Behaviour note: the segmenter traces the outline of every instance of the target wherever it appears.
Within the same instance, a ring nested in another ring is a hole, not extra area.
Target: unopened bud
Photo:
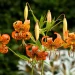
[[[35,37],[37,41],[39,38],[39,27],[38,22],[36,22],[35,27]]]
[[[64,16],[63,23],[63,38],[64,40],[67,39],[68,35],[67,25],[67,21],[65,17]]]
[[[27,3],[24,10],[24,16],[25,20],[27,20],[28,14],[28,8]]]
[[[48,10],[47,15],[47,22],[51,22],[52,19],[50,10]]]

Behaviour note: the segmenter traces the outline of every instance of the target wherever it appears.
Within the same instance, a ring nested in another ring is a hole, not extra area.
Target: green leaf
[[[32,35],[31,37],[32,41],[35,42],[36,42],[34,37]]]
[[[54,19],[50,22],[47,22],[46,26],[46,30],[49,31],[50,31],[54,24],[55,24],[55,20]]]
[[[45,33],[43,33],[47,30],[44,28],[42,29],[40,29],[40,35],[41,33],[44,37],[45,35]]]
[[[13,50],[8,47],[11,52],[12,52],[18,57],[24,60],[28,61],[30,59],[26,56],[15,52]]]
[[[37,40],[35,45],[37,45],[41,50],[41,44],[39,40]]]
[[[39,27],[42,28],[44,24],[44,16],[41,16],[39,23]]]
[[[28,61],[30,59],[26,56],[18,53],[17,54],[20,58]]]

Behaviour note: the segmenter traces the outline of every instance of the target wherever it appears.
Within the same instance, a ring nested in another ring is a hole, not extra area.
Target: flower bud
[[[36,22],[35,27],[35,37],[37,41],[39,38],[39,27],[38,22]]]
[[[27,20],[28,14],[28,8],[27,3],[24,10],[24,16],[25,20]]]
[[[47,22],[51,22],[51,18],[52,20],[51,15],[51,14],[50,10],[48,10],[47,15]]]
[[[63,38],[64,40],[67,39],[68,35],[67,25],[67,21],[65,17],[64,16],[63,23]]]

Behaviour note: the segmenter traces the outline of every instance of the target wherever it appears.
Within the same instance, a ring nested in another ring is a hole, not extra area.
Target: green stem
[[[38,20],[35,16],[28,2],[27,3],[28,5],[30,10],[35,22],[39,21]]]
[[[44,73],[43,69],[44,71],[44,61],[42,59],[42,66],[41,75],[45,74]]]
[[[25,57],[24,57],[20,54],[18,54],[12,50],[12,49],[8,47],[8,49],[12,52],[18,57],[24,60],[27,60],[28,62],[29,58]]]
[[[59,22],[50,29],[51,30],[62,22],[61,20],[60,22]]]
[[[33,75],[33,64],[32,67],[32,71],[31,75]]]
[[[23,46],[27,44],[25,42],[23,38],[22,41]]]
[[[32,60],[32,66],[31,75],[33,75],[34,69],[34,65]]]

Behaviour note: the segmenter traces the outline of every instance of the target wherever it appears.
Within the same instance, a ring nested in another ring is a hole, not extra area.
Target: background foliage
[[[75,0],[61,0],[63,1],[59,0],[0,0],[0,31],[3,35],[3,33],[8,33],[11,37],[11,33],[13,30],[13,25],[12,27],[13,22],[17,20],[21,20],[24,21],[23,13],[25,5],[25,4],[27,1],[30,5],[36,17],[39,19],[42,14],[45,14],[46,16],[47,11],[50,10],[52,14],[52,18],[55,18],[53,17],[57,18],[59,15],[64,13],[66,16],[68,23],[68,27],[71,31],[75,31]],[[13,54],[13,53],[9,51],[9,53],[5,54],[6,55],[0,54],[0,75],[17,75],[17,73],[18,69],[16,65],[17,65],[19,58],[18,58],[14,55]],[[19,45],[19,42],[15,43],[17,42],[13,40],[12,39],[8,45],[10,47],[15,50],[16,50]],[[28,19],[32,20],[31,21],[31,32],[32,30],[32,29],[35,23],[34,24],[33,18],[29,10],[29,15]],[[57,27],[56,28],[56,29],[62,31],[61,27],[63,26],[61,25]]]

